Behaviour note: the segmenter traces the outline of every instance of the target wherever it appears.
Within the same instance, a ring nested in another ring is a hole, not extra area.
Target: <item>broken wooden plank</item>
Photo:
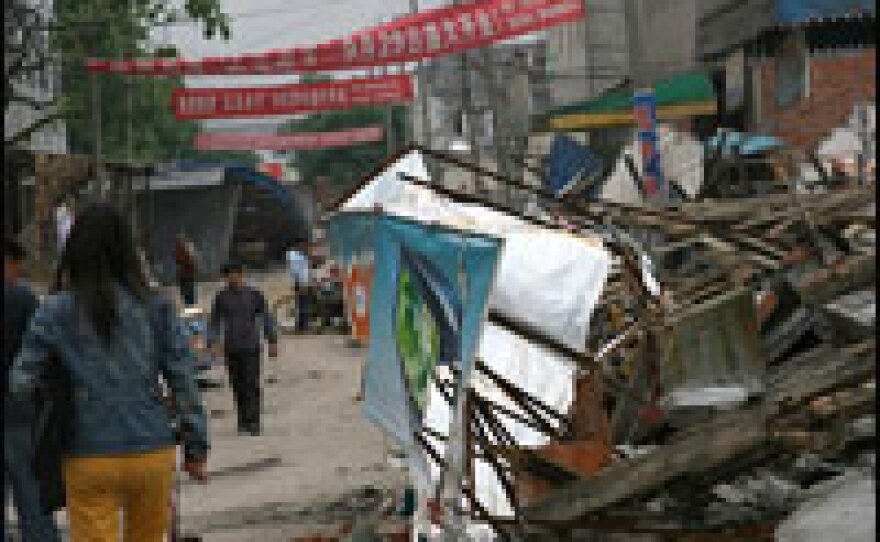
[[[646,495],[680,477],[707,474],[740,456],[769,446],[773,438],[767,424],[778,412],[778,403],[796,405],[847,382],[863,378],[873,370],[873,344],[868,343],[846,350],[824,348],[800,357],[784,365],[783,371],[774,382],[775,387],[769,390],[765,402],[735,411],[721,414],[710,422],[698,424],[681,432],[675,440],[648,455],[611,466],[594,478],[577,481],[562,487],[551,497],[524,510],[527,518],[554,520],[572,520],[591,512]]]

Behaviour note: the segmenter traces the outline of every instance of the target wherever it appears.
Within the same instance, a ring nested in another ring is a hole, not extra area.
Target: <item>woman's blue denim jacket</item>
[[[168,410],[161,396],[160,375],[173,393],[184,432],[186,458],[193,460],[206,459],[209,447],[207,420],[187,352],[187,346],[183,328],[170,302],[156,295],[145,306],[123,288],[116,288],[116,300],[119,319],[116,333],[110,342],[102,342],[72,294],[62,293],[46,298],[34,315],[10,374],[9,385],[12,396],[26,396],[39,386],[50,356],[54,355],[67,371],[72,386],[73,434],[68,453],[75,456],[106,455],[149,451],[172,445],[175,441]]]

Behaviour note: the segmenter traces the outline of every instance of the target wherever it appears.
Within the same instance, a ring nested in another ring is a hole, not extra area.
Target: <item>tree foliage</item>
[[[286,131],[295,132],[330,132],[371,125],[379,124],[385,127],[385,140],[375,143],[343,148],[337,148],[308,151],[297,151],[291,165],[295,166],[306,184],[314,185],[319,179],[324,178],[331,183],[339,185],[350,185],[359,181],[388,157],[388,138],[390,134],[393,146],[399,148],[405,142],[407,126],[407,111],[405,107],[393,107],[392,112],[392,131],[388,134],[387,119],[387,109],[381,108],[364,107],[347,110],[323,112],[289,122],[285,126]]]
[[[9,115],[11,106],[18,106],[34,110],[38,113],[31,122],[12,133],[4,132],[4,151],[30,139],[31,135],[45,125],[57,120],[61,114],[58,101],[39,95],[31,90],[38,75],[45,72],[49,57],[49,50],[46,29],[47,19],[41,11],[23,0],[4,0],[4,112]]]
[[[172,57],[178,54],[173,44],[154,43],[158,29],[165,25],[190,22],[198,25],[206,37],[229,39],[230,33],[229,18],[221,9],[220,0],[55,0],[53,17],[48,19],[29,7],[27,0],[5,0],[6,81],[5,110],[9,108],[11,100],[19,99],[10,89],[34,72],[53,66],[60,72],[61,94],[55,96],[51,103],[35,104],[63,118],[67,129],[69,151],[76,154],[90,154],[95,152],[97,137],[95,117],[100,116],[102,153],[107,160],[126,160],[129,156],[129,142],[132,158],[139,161],[149,161],[182,158],[253,160],[251,153],[203,153],[192,149],[192,141],[198,131],[197,122],[176,120],[171,110],[171,93],[174,87],[183,84],[179,78],[131,77],[107,74],[89,75],[84,65],[87,58],[115,58]],[[5,140],[6,146],[26,140],[29,132]],[[100,114],[96,115],[94,91],[98,87]]]
[[[84,61],[89,58],[137,58],[153,56],[176,56],[176,49],[170,44],[151,44],[151,33],[161,26],[188,20],[200,25],[206,37],[228,38],[230,34],[228,17],[220,10],[219,0],[187,0],[180,9],[180,3],[172,0],[56,0],[57,31],[53,33],[53,45],[62,55],[62,88],[68,105],[66,118],[69,146],[72,153],[94,153],[97,140],[95,101],[100,101],[100,111],[102,154],[109,160],[125,160],[130,154],[135,160],[148,161],[199,156],[192,148],[192,141],[198,130],[197,123],[177,121],[170,108],[172,89],[182,83],[180,78],[134,77],[106,74],[89,75],[84,68]]]

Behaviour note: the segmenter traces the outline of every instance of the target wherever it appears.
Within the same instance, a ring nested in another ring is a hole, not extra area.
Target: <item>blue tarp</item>
[[[601,173],[601,164],[597,157],[588,149],[569,137],[559,133],[554,139],[547,171],[548,184],[547,188],[555,194],[560,196],[571,190],[578,183]]]
[[[876,12],[875,0],[776,0],[776,18],[778,23],[794,24],[816,19],[835,18],[857,15],[868,13],[872,14]]]
[[[233,166],[226,168],[227,175],[233,179],[254,184],[269,191],[287,211],[293,220],[305,228],[308,226],[302,213],[296,204],[295,199],[290,191],[274,178],[259,172],[248,166]]]
[[[782,147],[784,144],[781,139],[771,136],[756,134],[746,134],[738,132],[727,132],[724,136],[724,146],[723,150],[724,154],[731,154],[736,148],[742,156],[750,156],[761,154]],[[721,135],[716,135],[709,140],[707,144],[710,149],[717,149],[721,139]]]

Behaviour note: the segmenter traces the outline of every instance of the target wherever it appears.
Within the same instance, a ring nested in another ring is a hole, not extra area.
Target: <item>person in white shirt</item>
[[[74,221],[74,217],[73,212],[66,202],[62,201],[55,209],[56,234],[57,246],[57,253],[59,257],[62,254],[68,237]]]

